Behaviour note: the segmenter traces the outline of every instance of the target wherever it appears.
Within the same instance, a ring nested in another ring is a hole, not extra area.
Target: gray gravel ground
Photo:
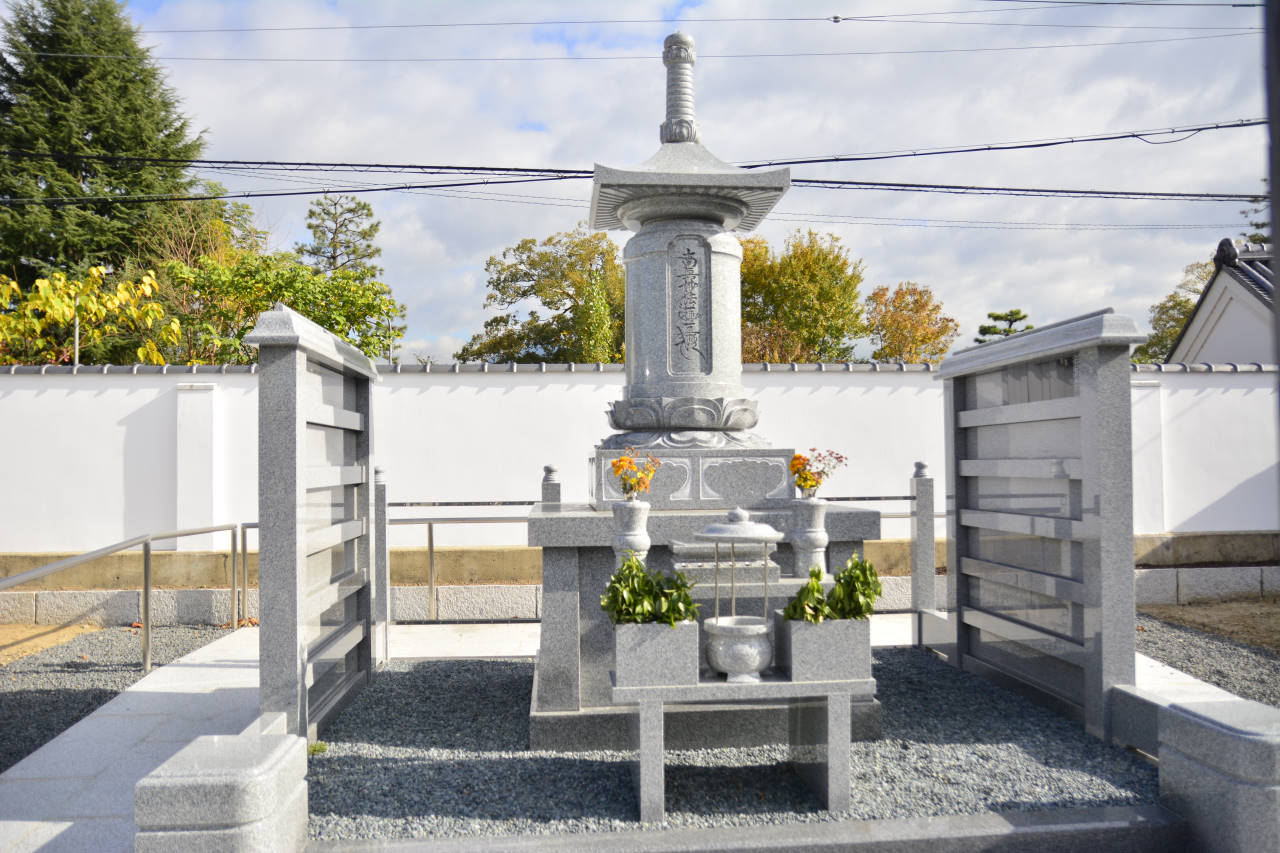
[[[1280,707],[1280,656],[1267,649],[1246,645],[1194,629],[1172,624],[1138,614],[1136,651],[1244,698]]]
[[[69,642],[0,666],[0,773],[5,770],[102,705],[142,677],[140,632],[120,626],[80,635]],[[153,667],[168,663],[230,632],[209,626],[153,627],[151,647]]]
[[[1157,801],[1157,769],[1126,751],[1102,743],[1072,723],[913,649],[882,649],[874,652],[878,694],[884,710],[884,739],[853,745],[853,812],[832,817],[786,764],[786,746],[668,752],[667,767],[667,826],[698,827],[897,817],[1145,803]],[[570,755],[526,750],[532,664],[525,661],[406,661],[392,665],[341,714],[324,734],[329,750],[309,760],[310,834],[313,839],[490,836],[636,829],[638,824],[626,753],[601,751]]]

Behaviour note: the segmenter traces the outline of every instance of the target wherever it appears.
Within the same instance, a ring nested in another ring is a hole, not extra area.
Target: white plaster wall
[[[0,477],[0,552],[88,551],[142,533],[256,518],[256,377],[251,375],[195,376],[173,373],[165,375],[96,374],[0,375],[0,448],[4,448]],[[214,384],[210,391],[178,391],[179,384]],[[179,394],[202,398],[180,406]],[[184,431],[177,430],[181,407]],[[196,522],[201,507],[206,507],[203,520]],[[184,547],[200,547],[199,540]]]
[[[1168,531],[1280,530],[1278,452],[1277,398],[1276,373],[1213,373],[1156,373],[1161,383],[1164,529]]]
[[[63,552],[89,550],[147,531],[257,519],[257,376],[249,374],[82,374],[0,374],[0,552]],[[384,375],[374,394],[375,457],[386,473],[390,501],[536,500],[544,464],[558,466],[566,501],[587,498],[587,461],[592,447],[610,432],[604,410],[622,391],[621,371],[567,373],[410,371]],[[1280,529],[1276,373],[1213,372],[1134,373],[1133,403],[1135,532]],[[925,461],[937,482],[938,512],[945,508],[941,383],[925,372],[792,372],[776,365],[769,373],[748,367],[743,382],[760,407],[759,433],[777,447],[837,449],[852,460],[823,486],[827,495],[904,495],[915,461]],[[449,525],[436,528],[436,544],[523,544],[524,525]],[[448,513],[453,515],[524,514],[522,508],[395,509],[393,517]],[[392,545],[426,544],[425,527],[395,527]],[[907,537],[906,522],[889,519],[882,530],[885,537]],[[907,511],[906,502],[865,505],[890,513]],[[196,519],[200,506],[210,506],[211,518]],[[181,384],[212,387],[179,391]],[[179,406],[180,394],[197,398]]]

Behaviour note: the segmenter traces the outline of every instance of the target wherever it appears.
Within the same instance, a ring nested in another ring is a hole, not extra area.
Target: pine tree
[[[367,203],[349,195],[332,196],[327,193],[311,203],[305,220],[314,240],[308,244],[296,244],[295,249],[316,271],[324,273],[340,270],[368,271],[375,276],[381,275],[382,269],[370,262],[382,252],[373,242],[380,228],[380,221],[373,219],[373,208]]]
[[[976,343],[981,344],[1032,329],[1035,327],[1028,323],[1016,329],[1017,323],[1023,323],[1028,319],[1026,314],[1020,309],[1014,308],[1004,312],[988,312],[987,316],[993,323],[979,325],[979,336],[973,339]],[[1000,327],[999,323],[1006,324]]]
[[[192,134],[175,93],[166,85],[163,71],[139,42],[139,34],[115,0],[23,0],[12,5],[0,39],[0,200],[47,199],[43,204],[0,204],[0,273],[10,274],[27,287],[37,275],[56,269],[76,270],[95,265],[117,266],[130,254],[141,225],[157,205],[108,203],[60,204],[52,200],[183,193],[193,184],[184,162],[201,156],[203,137]],[[85,159],[85,155],[171,159],[176,163],[162,165],[116,160]]]

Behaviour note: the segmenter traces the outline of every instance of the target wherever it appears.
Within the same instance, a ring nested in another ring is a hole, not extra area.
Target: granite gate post
[[[274,309],[263,313],[244,342],[259,349],[259,466],[260,706],[263,713],[284,712],[289,732],[315,740],[318,728],[373,676],[376,627],[372,616],[377,582],[373,571],[374,543],[371,452],[371,387],[377,371],[365,354],[278,302]]]
[[[937,377],[945,381],[948,495],[948,577],[954,645],[944,649],[955,665],[1030,694],[1077,720],[1098,737],[1110,738],[1110,688],[1133,682],[1135,664],[1129,346],[1145,340],[1132,321],[1107,309],[959,352],[942,363]]]

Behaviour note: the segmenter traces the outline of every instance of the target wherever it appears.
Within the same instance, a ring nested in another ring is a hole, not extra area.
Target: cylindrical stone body
[[[624,252],[626,268],[626,365],[628,398],[694,397],[711,398],[739,398],[745,396],[741,381],[740,272],[742,254],[739,242],[712,221],[686,219],[666,219],[645,223],[626,245]]]

